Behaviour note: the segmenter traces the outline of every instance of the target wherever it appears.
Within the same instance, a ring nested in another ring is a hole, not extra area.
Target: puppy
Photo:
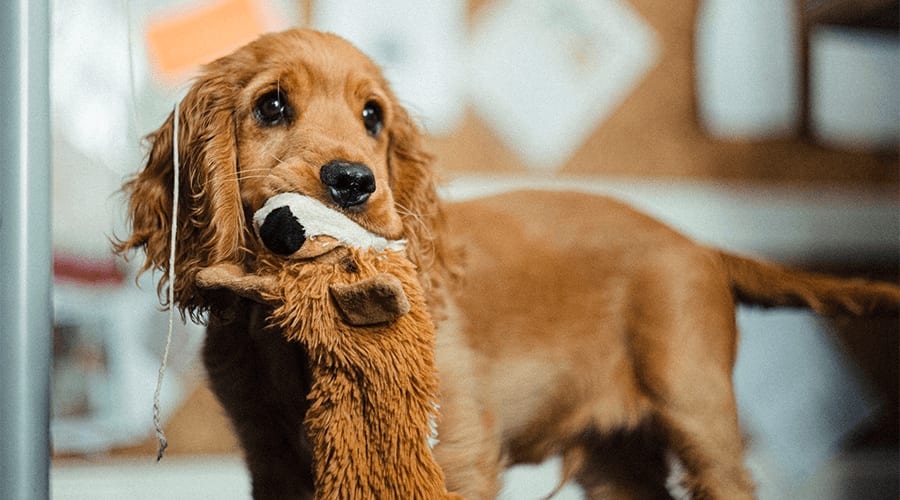
[[[218,264],[234,264],[249,272],[260,248],[249,217],[274,195],[294,192],[315,198],[382,238],[404,239],[437,326],[436,360],[440,376],[440,443],[433,452],[445,473],[448,489],[473,500],[496,497],[500,471],[510,465],[563,455],[565,478],[579,481],[590,498],[667,498],[668,452],[683,463],[685,487],[694,498],[751,499],[754,487],[745,467],[732,383],[737,341],[734,312],[736,301],[768,306],[805,306],[825,314],[897,314],[899,287],[801,273],[707,248],[614,200],[577,193],[519,192],[457,204],[443,204],[436,194],[430,156],[423,149],[420,133],[390,90],[376,65],[342,38],[312,31],[296,30],[266,36],[206,66],[180,105],[179,152],[182,167],[175,284],[160,276],[159,291],[173,285],[176,307],[196,318],[209,313],[204,361],[212,388],[231,419],[246,456],[256,498],[313,498],[310,445],[302,425],[311,384],[307,353],[266,323],[272,308],[233,295],[207,292],[196,286],[197,271]],[[147,256],[142,268],[167,270],[173,174],[173,116],[148,138],[150,147],[146,167],[123,187],[130,197],[131,234],[115,245],[119,254],[141,248]]]

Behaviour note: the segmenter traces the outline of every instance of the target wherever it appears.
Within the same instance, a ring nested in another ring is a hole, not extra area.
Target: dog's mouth
[[[256,233],[265,247],[274,254],[288,259],[314,259],[340,248],[370,248],[380,251],[387,249],[402,250],[405,246],[405,240],[389,240],[370,232],[340,212],[326,206],[314,198],[294,193],[282,193],[269,198],[266,202],[253,216],[253,222]]]

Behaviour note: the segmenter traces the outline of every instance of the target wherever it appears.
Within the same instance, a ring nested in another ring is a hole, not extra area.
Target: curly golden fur
[[[230,416],[245,453],[256,498],[311,498],[314,490],[310,445],[303,425],[312,383],[307,352],[266,327],[272,308],[233,297],[204,293],[193,282],[198,269],[220,263],[251,267],[257,249],[247,218],[273,194],[292,190],[333,204],[318,177],[318,168],[336,158],[365,164],[373,170],[377,188],[366,204],[344,212],[367,229],[388,238],[405,238],[437,327],[435,354],[439,371],[442,420],[435,456],[445,473],[448,489],[471,499],[491,499],[498,493],[500,472],[506,465],[563,455],[566,475],[583,484],[590,498],[665,498],[668,450],[683,463],[685,487],[697,498],[750,499],[754,486],[743,464],[743,447],[731,381],[737,342],[734,313],[736,299],[763,305],[812,306],[825,313],[896,312],[900,293],[895,285],[844,281],[794,272],[699,245],[658,222],[610,199],[574,193],[524,192],[444,206],[436,195],[430,156],[422,149],[421,136],[373,63],[340,37],[297,29],[262,38],[207,66],[181,105],[182,204],[188,208],[180,219],[175,304],[191,314],[210,311],[204,357],[211,387]],[[119,252],[142,247],[148,257],[143,267],[166,270],[172,174],[172,117],[148,139],[152,148],[145,169],[126,185],[133,233],[116,247]],[[254,118],[254,102],[272,89],[282,92],[294,114],[278,126],[265,126]],[[366,101],[375,100],[385,111],[381,134],[367,133],[360,116]]]

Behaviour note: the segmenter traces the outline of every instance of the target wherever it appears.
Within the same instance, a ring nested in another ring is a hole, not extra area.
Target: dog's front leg
[[[269,311],[264,305],[249,301],[242,301],[232,320],[224,321],[214,317],[210,320],[203,354],[211,388],[229,415],[244,452],[251,476],[254,499],[313,499],[313,480],[310,450],[302,424],[307,406],[306,397],[309,382],[307,357],[298,344],[285,341],[280,333],[264,327],[264,320]]]
[[[444,471],[448,491],[454,491],[469,500],[486,500],[496,498],[499,491],[499,478],[502,467],[502,447],[494,420],[480,402],[477,381],[475,355],[462,339],[461,332],[453,330],[453,320],[446,320],[438,327],[435,352],[440,379],[440,421],[438,429],[438,443],[434,450],[435,459]]]

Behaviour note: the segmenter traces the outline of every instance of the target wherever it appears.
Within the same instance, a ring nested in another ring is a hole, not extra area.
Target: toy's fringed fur
[[[313,448],[316,499],[415,498],[458,498],[446,493],[443,473],[434,460],[428,443],[437,408],[438,381],[434,361],[434,329],[414,267],[402,252],[394,251],[349,250],[349,256],[337,262],[263,261],[258,270],[259,274],[276,276],[276,289],[261,293],[266,302],[282,304],[273,311],[269,322],[278,327],[289,340],[302,342],[308,349],[313,381],[309,397],[310,405],[304,424]],[[410,305],[409,312],[393,321],[365,326],[350,326],[335,306],[330,290],[335,285],[355,283],[387,272],[399,279]]]

